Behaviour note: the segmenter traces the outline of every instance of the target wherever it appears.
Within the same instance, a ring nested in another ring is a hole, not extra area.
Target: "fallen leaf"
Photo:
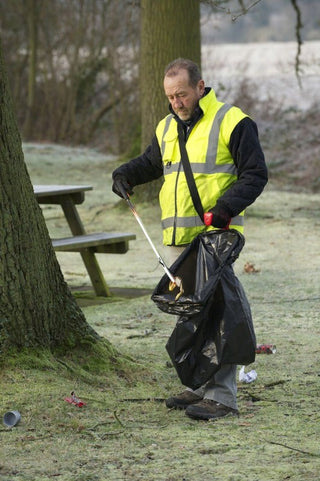
[[[249,273],[255,273],[260,272],[260,269],[257,269],[253,263],[247,262],[246,262],[244,266],[244,272]]]

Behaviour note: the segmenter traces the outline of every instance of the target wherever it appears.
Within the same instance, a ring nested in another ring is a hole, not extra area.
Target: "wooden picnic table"
[[[92,190],[92,185],[33,185],[35,196],[39,204],[52,204],[61,206],[67,222],[73,236],[59,239],[52,239],[53,246],[56,251],[75,252],[79,252],[86,268],[97,296],[102,296],[107,297],[111,295],[110,290],[106,282],[95,255],[97,253],[113,253],[122,254],[128,251],[129,245],[129,241],[137,237],[133,234],[129,233],[113,232],[87,233],[78,212],[76,205],[84,203],[85,197],[85,192]]]

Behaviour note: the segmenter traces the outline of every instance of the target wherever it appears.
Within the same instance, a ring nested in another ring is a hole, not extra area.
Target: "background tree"
[[[177,0],[173,2],[169,0],[162,0],[156,3],[149,0],[141,0],[140,59],[140,84],[142,127],[141,144],[144,149],[150,142],[158,121],[168,112],[168,104],[163,91],[163,74],[165,66],[176,57],[185,57],[191,59],[200,65],[201,61],[200,20],[200,5],[199,0]]]
[[[161,79],[164,65],[178,55],[188,56],[200,60],[200,28],[206,42],[285,41],[295,38],[291,18],[297,17],[296,36],[299,46],[303,40],[318,38],[317,0],[302,2],[295,0],[276,2],[272,7],[264,0],[157,0],[70,0],[66,1],[56,0],[0,0],[0,31],[19,126],[23,139],[73,144],[88,144],[102,150],[128,156],[136,155],[150,140],[151,132],[157,122],[166,111],[166,102],[162,94]],[[308,24],[308,31],[301,36],[302,23]],[[277,28],[273,21],[281,21],[281,28]],[[143,81],[146,74],[149,83]],[[141,116],[140,102],[143,110]],[[142,82],[138,82],[139,74]]]
[[[200,5],[199,0],[177,0],[173,2],[169,0],[162,0],[156,3],[149,0],[141,0],[140,56],[140,85],[141,107],[141,147],[142,151],[148,146],[154,133],[156,126],[160,119],[168,113],[168,103],[163,90],[163,74],[165,66],[176,57],[185,57],[191,59],[200,65],[201,61],[200,20]],[[139,200],[157,198],[157,193],[162,181],[156,181],[145,185],[137,190]]]
[[[123,152],[128,148],[128,138],[133,138],[138,130],[135,122],[137,111],[130,86],[137,83],[138,69],[134,67],[137,63],[138,45],[138,9],[133,7],[131,0],[69,0],[65,2],[58,0],[13,0],[9,2],[0,0],[0,29],[19,127],[24,140],[44,140],[55,142],[74,144],[96,143],[99,137],[100,147],[110,151]]]
[[[28,58],[28,79],[27,102],[27,107],[24,127],[24,131],[27,138],[32,138],[34,122],[33,122],[35,107],[36,78],[37,70],[37,53],[38,43],[37,39],[38,33],[38,19],[40,7],[38,0],[27,0],[26,6],[27,8],[28,46],[29,55]]]

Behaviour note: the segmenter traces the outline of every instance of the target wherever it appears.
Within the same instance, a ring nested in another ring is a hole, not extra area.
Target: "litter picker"
[[[133,214],[140,226],[143,232],[154,252],[157,258],[160,265],[162,266],[170,281],[169,284],[169,290],[172,291],[177,287],[179,288],[179,292],[175,298],[177,301],[183,293],[182,281],[180,277],[174,276],[172,274],[157,250],[146,230],[143,224],[141,219],[138,214],[133,203],[132,203],[128,194],[120,184],[119,189],[122,196],[127,203]]]

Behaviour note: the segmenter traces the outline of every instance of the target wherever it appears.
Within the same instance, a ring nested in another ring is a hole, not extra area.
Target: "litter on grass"
[[[249,383],[254,382],[257,378],[257,372],[254,370],[249,371],[251,372],[245,373],[245,366],[242,366],[239,372],[239,380],[240,382]]]
[[[72,390],[71,395],[72,396],[64,398],[65,401],[78,407],[83,407],[86,403],[82,401],[75,395],[74,390],[73,392]]]

